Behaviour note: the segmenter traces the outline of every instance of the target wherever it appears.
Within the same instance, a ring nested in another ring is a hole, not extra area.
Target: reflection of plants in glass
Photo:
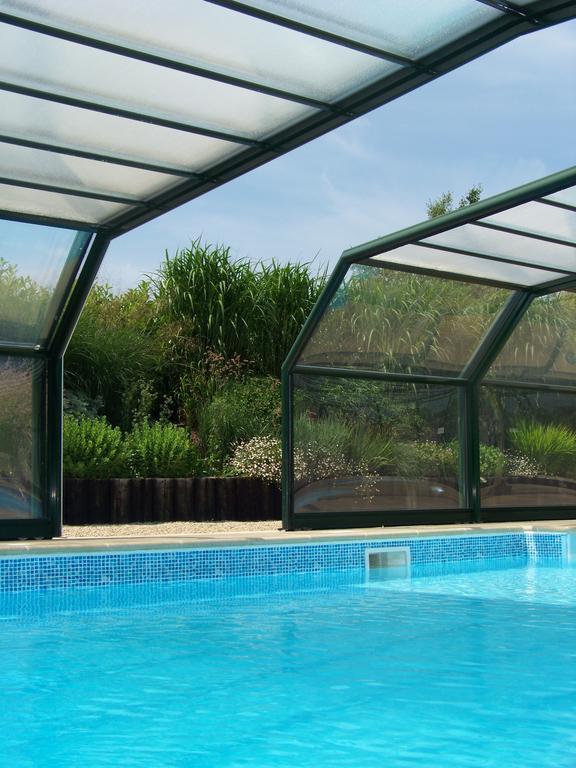
[[[448,444],[429,441],[419,441],[421,442],[401,443],[396,446],[394,455],[396,467],[399,476],[407,478],[423,478],[454,479],[458,477],[459,455],[459,447],[457,441],[452,441]],[[480,473],[482,478],[502,476],[506,472],[507,459],[504,453],[499,449],[482,443],[479,450],[480,456]]]
[[[508,476],[515,477],[536,477],[541,474],[543,474],[543,472],[536,462],[523,455],[510,452],[506,453],[506,471]]]
[[[481,444],[479,448],[480,460],[480,471],[481,479],[500,477],[506,472],[507,462],[507,458],[503,451],[496,447],[491,445]]]
[[[508,295],[508,291],[431,277],[360,265],[354,265],[303,353],[307,362],[329,363],[341,365],[354,364],[377,369],[399,370],[432,369],[448,364],[462,366],[473,351],[479,339],[502,307]]]
[[[16,266],[0,257],[0,306],[2,307],[1,332],[2,337],[15,341],[23,340],[30,341],[30,329],[36,325],[45,311],[51,295],[50,291],[34,282],[30,277],[20,275]]]
[[[396,446],[394,452],[394,461],[398,475],[405,478],[417,478],[430,477],[446,479],[457,477],[458,456],[457,447],[454,443],[446,444],[437,443],[430,441],[420,441],[422,442],[401,443]]]
[[[534,421],[522,421],[510,430],[509,434],[511,443],[514,449],[543,469],[545,473],[553,475],[563,475],[574,476],[576,469],[576,432],[563,425],[555,424],[540,424]]]
[[[369,476],[391,462],[393,453],[391,440],[389,436],[373,428],[359,427],[335,418],[311,419],[307,416],[300,416],[296,421],[294,429],[296,442],[295,459],[295,475],[297,480],[311,481],[320,479],[347,476]]]
[[[0,369],[0,482],[16,484],[21,492],[28,492],[33,481],[32,468],[33,399],[32,390],[33,385],[32,364],[28,361],[15,359],[3,363]]]

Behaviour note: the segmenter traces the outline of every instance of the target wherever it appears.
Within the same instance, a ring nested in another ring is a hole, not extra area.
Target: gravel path
[[[222,533],[270,531],[281,530],[281,521],[219,521],[217,522],[181,522],[141,523],[121,525],[103,525],[63,526],[63,537],[67,538],[88,537],[118,537],[141,536],[175,536],[203,534],[210,534],[217,535]]]

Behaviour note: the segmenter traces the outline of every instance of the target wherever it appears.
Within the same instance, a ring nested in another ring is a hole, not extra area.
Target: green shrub
[[[219,470],[232,455],[235,445],[255,437],[279,435],[281,422],[280,386],[278,381],[268,377],[259,378],[255,377],[231,383],[216,395],[201,417],[200,430],[205,450],[214,470]]]
[[[253,438],[237,445],[227,467],[230,475],[259,478],[273,484],[280,486],[282,474],[282,447],[280,438],[267,436]]]
[[[125,429],[130,428],[132,411],[139,401],[143,381],[151,381],[157,377],[157,370],[162,368],[162,348],[153,328],[153,317],[155,310],[149,297],[147,284],[143,283],[138,287],[118,296],[114,295],[109,286],[95,285],[88,298],[65,355],[65,383],[68,390],[83,393],[88,399],[100,399],[102,403],[102,412],[110,422]]]
[[[167,423],[155,423],[151,425],[144,423],[135,427],[126,439],[127,450],[129,454],[132,473],[139,477],[185,477],[203,475],[203,466],[198,447],[191,441],[186,430],[180,427]]]
[[[572,477],[576,472],[576,432],[563,425],[553,424],[539,424],[533,421],[522,421],[509,431],[510,441],[514,449],[543,469],[545,473],[553,475],[564,475]]]
[[[88,478],[100,478],[123,477],[129,475],[128,458],[125,443],[120,429],[107,423],[105,418],[95,418],[64,416],[63,443],[63,453],[64,475],[69,477]]]

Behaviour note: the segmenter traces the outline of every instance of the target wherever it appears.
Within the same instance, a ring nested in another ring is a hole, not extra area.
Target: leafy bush
[[[231,475],[259,478],[273,484],[280,486],[282,475],[282,446],[280,438],[267,436],[253,438],[236,446],[227,468]]]
[[[126,439],[126,444],[133,475],[141,477],[183,477],[203,475],[203,468],[198,446],[192,443],[186,430],[173,424],[165,423],[157,423],[150,425],[145,423],[136,426]]]
[[[230,383],[215,397],[205,411],[201,419],[200,430],[206,453],[215,470],[219,470],[226,462],[233,452],[234,446],[255,437],[279,435],[281,416],[280,386],[278,381],[268,377],[250,378]]]
[[[93,418],[64,416],[63,451],[64,472],[65,476],[83,478],[100,478],[123,477],[129,475],[128,456],[125,443],[120,429],[107,423],[105,418]]]
[[[142,381],[148,381],[156,377],[156,369],[161,368],[162,347],[154,331],[154,310],[145,282],[138,287],[116,297],[107,285],[97,285],[92,289],[76,328],[65,356],[65,384],[70,391],[81,392],[90,399],[101,399],[103,413],[111,423],[119,425],[126,429],[130,428],[131,414],[139,399]]]
[[[545,473],[553,475],[564,475],[572,477],[576,474],[576,432],[563,425],[553,424],[539,424],[533,421],[522,421],[509,431],[510,441],[514,449],[543,469]]]

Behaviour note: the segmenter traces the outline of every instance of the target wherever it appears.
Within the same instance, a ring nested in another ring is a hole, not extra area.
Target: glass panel
[[[309,107],[244,89],[105,52],[13,27],[0,48],[0,79],[31,87],[56,91],[63,94],[137,112],[229,132],[253,139],[262,138],[273,132],[317,112]]]
[[[89,224],[96,225],[104,222],[116,215],[129,210],[127,205],[80,197],[13,186],[0,183],[0,211],[17,213],[59,219],[82,224]]]
[[[81,257],[86,243],[91,235],[58,228],[0,220],[0,340],[35,345],[44,345],[56,312],[64,295],[67,279]]]
[[[501,507],[576,506],[576,395],[563,393],[486,386],[481,388],[480,424],[482,485],[481,500],[483,507]]]
[[[572,386],[576,385],[576,294],[564,291],[535,299],[517,326],[487,374],[489,378],[505,379],[518,381],[541,382],[561,384]]]
[[[555,244],[520,236],[470,225],[465,225],[457,228],[423,240],[436,245],[453,247],[488,255],[499,256],[528,263],[539,264],[550,267],[562,269],[576,270],[576,248]],[[535,221],[536,224],[544,218],[539,216]]]
[[[349,513],[352,518],[357,513],[423,509],[458,509],[460,505],[458,446],[458,388],[330,377],[296,375],[294,379],[294,494],[295,512]]]
[[[66,27],[128,46],[132,46],[234,76],[326,101],[330,101],[398,69],[397,65],[208,3],[203,0],[166,0],[161,3],[140,3],[136,14],[132,5],[111,0],[85,0],[80,4],[75,0],[35,0],[33,7],[27,0],[9,0],[4,4],[21,16]]]
[[[423,56],[492,20],[501,17],[500,13],[486,6],[466,0],[402,0],[366,0],[362,2],[310,0],[303,4],[300,0],[252,0],[251,5],[372,45],[411,57]]]
[[[41,457],[42,431],[42,416],[44,397],[44,367],[42,362],[0,354],[0,519],[24,519],[42,517]]]
[[[104,163],[64,155],[0,143],[0,164],[3,176],[8,178],[56,185],[74,189],[130,196],[143,199],[161,189],[166,188],[179,182],[179,178],[108,163]]]
[[[510,227],[525,231],[566,240],[576,242],[576,213],[536,202],[532,202],[505,211],[481,220],[487,223]],[[573,265],[576,269],[576,259]]]
[[[571,187],[571,188],[563,190],[560,192],[549,195],[543,199],[548,199],[569,205],[576,207],[576,187]]]
[[[7,135],[24,136],[31,140],[78,148],[128,159],[164,164],[183,170],[201,171],[215,162],[229,157],[245,148],[241,145],[121,118],[0,91],[0,132]]]
[[[459,375],[483,336],[512,293],[508,290],[360,265],[353,265],[301,355],[299,363],[311,365],[360,368],[393,372]]]
[[[521,286],[531,286],[565,276],[561,273],[549,272],[519,265],[497,262],[476,257],[459,254],[413,245],[406,245],[371,258],[372,263],[380,261],[407,266],[412,266],[461,276],[481,279]]]

